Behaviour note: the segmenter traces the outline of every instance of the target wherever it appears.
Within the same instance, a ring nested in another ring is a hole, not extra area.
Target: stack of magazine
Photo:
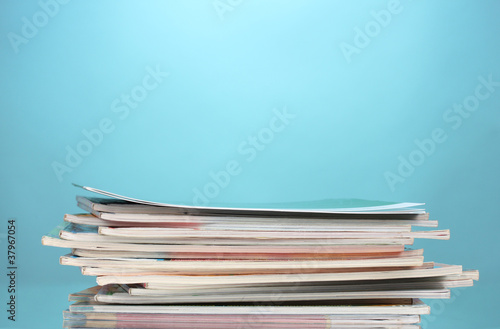
[[[460,265],[439,264],[423,260],[423,249],[409,249],[415,239],[449,239],[449,231],[433,229],[439,224],[417,203],[394,203],[359,200],[326,200],[311,202],[235,207],[198,207],[157,203],[134,199],[92,188],[80,186],[89,191],[102,194],[98,197],[77,196],[78,206],[88,213],[65,216],[64,222],[41,239],[44,245],[68,248],[72,251],[60,258],[61,264],[81,267],[82,275],[97,276],[97,285],[68,296],[73,303],[63,314],[63,327],[70,328],[294,328],[300,329],[333,328],[419,328],[420,316],[430,312],[429,306],[422,302],[422,298],[450,298],[450,288],[471,286],[480,274],[476,270],[464,271]]]

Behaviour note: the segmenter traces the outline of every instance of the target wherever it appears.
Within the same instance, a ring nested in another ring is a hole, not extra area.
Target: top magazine
[[[313,201],[277,203],[252,204],[224,206],[200,206],[173,204],[155,202],[137,199],[90,187],[72,184],[82,189],[108,197],[109,198],[94,198],[82,197],[79,201],[83,201],[88,203],[86,206],[91,208],[99,205],[108,209],[93,209],[99,211],[106,211],[119,212],[128,208],[134,207],[138,207],[145,211],[154,209],[157,211],[173,212],[220,213],[237,213],[241,214],[250,213],[271,213],[334,214],[391,214],[412,215],[425,214],[425,209],[414,208],[425,205],[422,203],[417,203],[401,202],[403,203],[353,199],[329,199]]]

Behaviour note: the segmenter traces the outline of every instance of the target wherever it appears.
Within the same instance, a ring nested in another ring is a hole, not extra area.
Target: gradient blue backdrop
[[[432,218],[440,221],[440,227],[452,229],[451,241],[417,242],[417,247],[425,247],[426,259],[478,268],[482,276],[477,286],[459,291],[451,302],[433,302],[433,316],[426,318],[427,328],[499,328],[499,313],[495,311],[499,289],[498,204],[500,196],[500,86],[490,87],[489,96],[474,105],[474,96],[482,78],[500,82],[500,1],[430,0],[372,1],[284,0],[76,1],[69,2],[0,0],[0,108],[1,250],[6,250],[5,232],[8,218],[18,219],[18,311],[16,323],[6,321],[6,256],[2,256],[0,328],[60,328],[68,293],[93,285],[95,279],[81,276],[78,269],[57,265],[64,250],[41,246],[40,237],[62,221],[63,214],[78,212],[74,198],[79,191],[69,184],[75,182],[141,198],[192,203],[197,192],[209,186],[208,202],[287,201],[342,197],[425,202]],[[216,190],[214,176],[234,160],[240,172]],[[269,132],[270,121],[286,108],[291,118],[272,137]],[[466,100],[476,108],[459,121],[452,107]],[[435,129],[442,135],[432,148],[427,140],[428,154],[420,153],[416,142],[431,138]],[[401,175],[397,168],[411,157],[418,164]],[[250,137],[260,136],[268,144],[250,147]],[[121,98],[134,92],[136,102],[127,105]],[[400,176],[398,182],[388,183],[387,172]],[[102,139],[94,130],[103,125]],[[84,132],[93,134],[94,146]],[[67,155],[78,150],[85,156]]]

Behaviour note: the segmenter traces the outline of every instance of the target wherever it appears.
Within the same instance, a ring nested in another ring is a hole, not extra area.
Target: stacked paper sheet
[[[449,230],[435,230],[438,224],[417,203],[388,203],[358,200],[326,200],[317,202],[256,207],[198,207],[161,204],[132,199],[90,188],[85,189],[107,196],[103,198],[77,196],[78,205],[89,213],[65,216],[65,221],[41,240],[42,244],[71,249],[71,253],[61,257],[61,264],[81,267],[83,275],[97,276],[97,286],[70,295],[70,301],[75,301],[64,314],[64,326],[68,328],[396,328],[419,328],[420,315],[429,313],[430,309],[419,298],[450,298],[450,288],[471,286],[478,277],[478,271],[464,271],[460,265],[435,264],[424,260],[422,249],[407,249],[417,239],[449,239]]]

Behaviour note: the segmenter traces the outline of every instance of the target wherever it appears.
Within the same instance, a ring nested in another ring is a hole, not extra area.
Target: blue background
[[[58,257],[67,250],[41,246],[40,237],[61,222],[64,214],[78,212],[74,198],[80,191],[70,185],[74,182],[140,198],[192,203],[197,189],[211,202],[290,201],[350,197],[383,200],[426,202],[431,218],[439,220],[441,229],[451,228],[451,241],[417,241],[416,246],[425,248],[426,259],[479,269],[482,277],[475,287],[460,290],[451,301],[432,302],[434,315],[426,318],[427,328],[498,328],[500,317],[494,309],[499,290],[498,203],[500,195],[500,88],[497,84],[459,123],[452,105],[474,100],[481,78],[500,81],[500,1],[408,1],[331,1],[291,0],[75,1],[50,7],[51,0],[29,1],[0,0],[0,101],[1,189],[0,207],[2,250],[6,249],[5,233],[9,217],[17,219],[18,311],[16,324],[6,321],[6,257],[2,256],[0,328],[60,328],[63,309],[68,307],[67,294],[94,285],[94,278],[81,276],[78,269],[58,265]],[[222,185],[212,178],[235,161],[239,171]],[[290,119],[270,135],[271,121],[286,110]],[[413,170],[397,171],[413,156]],[[109,125],[101,136],[95,132],[102,120]],[[415,141],[427,141],[428,153],[421,152]],[[436,128],[441,135],[440,142],[428,142]],[[257,138],[259,147],[249,145],[252,136]],[[121,98],[133,93],[129,106]],[[94,144],[82,131],[93,132]],[[149,71],[159,71],[155,81]],[[86,155],[68,156],[79,150]]]

